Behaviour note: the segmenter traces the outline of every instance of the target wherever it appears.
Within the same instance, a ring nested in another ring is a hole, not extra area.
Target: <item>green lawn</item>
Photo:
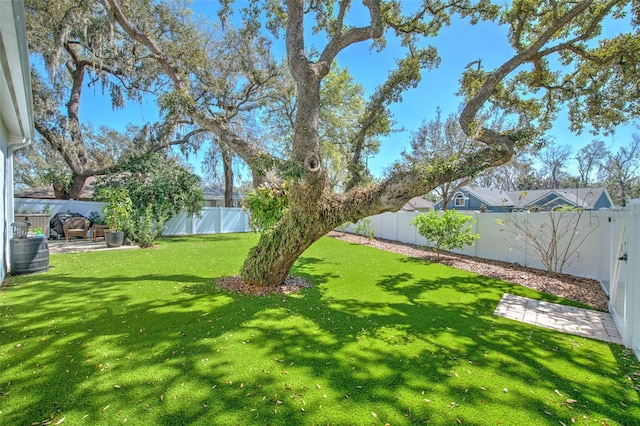
[[[229,234],[165,239],[155,249],[52,255],[50,272],[11,278],[0,294],[0,425],[62,424],[203,425],[317,425],[382,425],[387,424],[481,425],[640,424],[639,367],[632,354],[618,346],[554,332],[494,316],[492,312],[505,292],[554,301],[560,300],[513,284],[324,237],[299,259],[293,271],[315,284],[297,295],[263,297],[243,296],[216,289],[215,278],[236,274],[250,246],[258,240],[254,234]]]

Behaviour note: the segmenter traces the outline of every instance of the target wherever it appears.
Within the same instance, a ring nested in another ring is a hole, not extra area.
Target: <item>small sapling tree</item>
[[[511,231],[515,238],[509,238],[507,242],[513,244],[515,248],[524,252],[534,252],[533,256],[543,264],[549,274],[562,274],[564,269],[569,266],[579,254],[579,249],[585,241],[599,226],[599,217],[592,215],[588,215],[588,220],[583,220],[585,209],[569,206],[561,206],[536,215],[547,216],[542,220],[532,220],[531,214],[523,213],[510,213],[505,221],[497,219],[496,223]]]
[[[476,222],[469,216],[458,213],[454,210],[448,210],[443,212],[434,211],[426,214],[422,213],[415,217],[411,224],[417,228],[419,234],[427,239],[427,246],[435,251],[439,259],[441,250],[461,249],[466,245],[471,245],[481,235],[472,233],[472,224]]]

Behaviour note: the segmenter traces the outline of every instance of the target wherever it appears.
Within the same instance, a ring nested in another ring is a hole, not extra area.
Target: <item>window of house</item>
[[[465,198],[463,194],[456,194],[456,196],[454,198],[454,206],[458,207],[462,207],[465,206]]]

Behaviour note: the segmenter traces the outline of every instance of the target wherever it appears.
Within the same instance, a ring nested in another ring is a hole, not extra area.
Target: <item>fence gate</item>
[[[609,309],[615,320],[625,346],[633,349],[640,360],[640,200],[632,200],[626,209],[611,211],[609,218],[611,229],[611,268]]]

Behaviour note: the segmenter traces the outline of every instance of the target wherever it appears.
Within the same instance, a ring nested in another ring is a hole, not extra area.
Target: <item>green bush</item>
[[[282,186],[263,186],[253,190],[248,193],[243,200],[243,208],[249,212],[249,225],[255,233],[272,228],[284,215],[288,207],[288,198],[286,181]]]
[[[357,222],[356,227],[355,225],[354,232],[357,234],[365,237],[371,240],[375,237],[375,228],[373,225],[371,219],[366,218]]]
[[[152,206],[149,205],[143,209],[135,211],[131,217],[131,222],[132,226],[128,229],[127,237],[137,245],[143,248],[151,247],[164,230],[164,225],[166,221],[163,217],[155,217]]]
[[[104,214],[104,221],[111,231],[124,231],[127,227],[133,208],[132,201],[126,188],[120,187],[102,187],[98,189],[98,199],[106,203],[101,207]]]
[[[448,210],[444,212],[433,211],[426,214],[422,213],[415,217],[411,224],[417,227],[418,233],[427,239],[427,246],[433,249],[439,257],[441,250],[461,249],[466,245],[471,245],[481,235],[472,233],[472,224],[476,222],[469,216],[458,213],[454,210]]]
[[[117,193],[123,190],[127,195],[131,219],[125,228],[115,227],[125,231],[129,239],[144,247],[152,245],[154,241],[148,241],[151,237],[156,238],[160,235],[165,222],[178,213],[183,211],[190,215],[199,215],[204,204],[204,199],[200,178],[191,172],[173,157],[167,157],[160,153],[131,157],[125,162],[121,164],[117,172],[103,176],[97,180],[94,186],[98,190],[99,200],[110,201],[104,195]],[[110,216],[105,214],[105,222],[111,227]]]

